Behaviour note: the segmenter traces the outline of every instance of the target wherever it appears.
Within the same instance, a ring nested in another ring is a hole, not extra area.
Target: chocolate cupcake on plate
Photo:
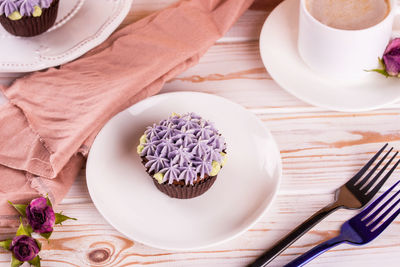
[[[46,31],[53,26],[56,20],[58,11],[59,0],[0,0],[0,24],[10,33],[17,36],[30,37],[38,35]]]
[[[182,116],[175,114],[157,124],[147,128],[144,134],[140,139],[140,143],[137,148],[137,152],[140,156],[148,174],[151,176],[156,187],[162,192],[173,198],[187,199],[196,197],[207,191],[214,183],[221,169],[225,165],[226,159],[226,144],[224,139],[212,123],[203,119],[195,113],[189,113]]]

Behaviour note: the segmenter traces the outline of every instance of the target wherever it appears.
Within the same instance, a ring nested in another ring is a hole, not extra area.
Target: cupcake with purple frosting
[[[59,0],[0,0],[0,22],[5,29],[10,33],[17,36],[29,37],[38,35],[48,30],[55,22],[58,12]]]
[[[181,116],[176,113],[164,120],[147,128],[144,134],[140,139],[140,143],[137,148],[137,152],[140,156],[148,174],[151,176],[156,187],[161,191],[171,197],[176,198],[184,199],[196,197],[204,193],[212,186],[216,179],[218,174],[226,161],[226,144],[224,139],[212,123],[203,119],[199,116],[193,113],[189,113]]]

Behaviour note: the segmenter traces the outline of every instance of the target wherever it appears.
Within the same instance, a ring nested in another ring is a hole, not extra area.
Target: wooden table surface
[[[279,0],[272,0],[254,7],[245,13],[229,32],[208,51],[199,64],[167,83],[162,92],[181,91],[195,91],[215,94],[239,103],[258,116],[274,135],[280,148],[283,161],[283,177],[278,196],[271,209],[248,231],[239,237],[221,245],[191,252],[166,251],[149,247],[126,238],[106,222],[96,209],[89,196],[83,170],[65,199],[57,208],[80,220],[56,227],[51,243],[43,242],[43,249],[40,254],[43,266],[133,266],[137,265],[158,266],[244,266],[252,261],[276,241],[317,210],[332,201],[334,190],[352,176],[383,143],[387,142],[400,149],[400,103],[375,111],[359,113],[344,113],[331,111],[312,106],[297,99],[280,88],[271,78],[264,68],[259,55],[258,38],[263,22]],[[400,256],[400,220],[398,219],[383,236],[367,246],[357,247],[342,245],[324,254],[312,262],[308,266],[399,266]],[[336,235],[342,222],[353,215],[355,211],[341,210],[328,217],[276,259],[270,266],[281,266],[317,244]],[[134,0],[131,12],[122,24],[129,24],[178,0]],[[11,254],[0,250],[0,266],[8,266]],[[16,229],[0,229],[0,239],[10,236]],[[398,170],[383,189],[400,178]]]

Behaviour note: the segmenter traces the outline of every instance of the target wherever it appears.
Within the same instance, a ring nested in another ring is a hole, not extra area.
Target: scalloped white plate
[[[60,65],[75,59],[101,43],[119,26],[128,13],[131,7],[132,0],[60,0],[59,13],[55,25],[48,31],[38,36],[26,38],[14,36],[8,33],[0,26],[0,72],[29,72]]]
[[[109,121],[97,136],[89,154],[86,171],[89,193],[96,207],[111,225],[130,238],[150,246],[170,250],[191,250],[218,244],[236,237],[251,227],[265,212],[272,203],[277,192],[282,173],[280,153],[272,135],[259,119],[241,106],[223,98],[212,95],[192,92],[178,92],[158,95],[147,99],[122,112]],[[196,112],[204,118],[213,121],[227,141],[228,162],[221,171],[213,186],[202,195],[196,198],[183,200],[170,198],[157,189],[143,167],[140,158],[135,152],[138,141],[147,126],[169,116],[173,112],[181,113]]]

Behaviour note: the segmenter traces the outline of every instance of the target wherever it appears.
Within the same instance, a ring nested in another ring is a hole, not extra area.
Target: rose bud
[[[29,225],[31,226],[34,232],[41,233],[49,233],[53,231],[53,227],[55,223],[55,214],[52,207],[47,204],[47,198],[41,197],[39,198],[33,199],[30,203],[26,208],[26,213]]]
[[[15,258],[22,262],[26,261],[30,261],[34,259],[36,257],[40,250],[38,245],[35,239],[26,235],[22,235],[18,236],[15,236],[12,241],[10,246],[10,250],[11,250]]]
[[[400,77],[400,38],[396,38],[389,42],[388,46],[387,46],[383,56],[383,62],[385,66],[386,72],[391,76],[396,76]]]

